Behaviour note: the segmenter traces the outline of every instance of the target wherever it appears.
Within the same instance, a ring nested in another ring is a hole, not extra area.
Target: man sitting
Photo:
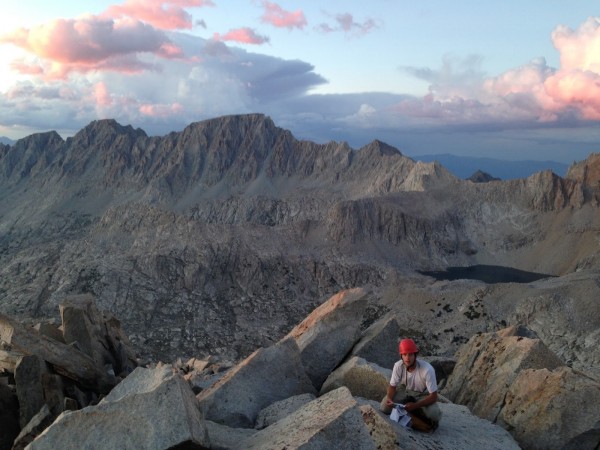
[[[420,431],[431,432],[436,429],[441,418],[441,412],[437,403],[437,383],[434,369],[428,362],[416,359],[419,351],[413,339],[403,339],[399,345],[400,360],[395,363],[386,396],[382,400],[380,409],[386,414],[390,414],[395,403],[401,403],[411,418],[411,423],[412,428]]]

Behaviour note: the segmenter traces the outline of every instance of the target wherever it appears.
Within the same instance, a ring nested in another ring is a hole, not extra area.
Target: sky
[[[478,0],[410,2],[405,0],[150,0],[51,2],[44,0],[13,0],[0,6],[0,135],[16,140],[34,133],[55,130],[66,139],[94,120],[111,118],[156,136],[182,130],[191,123],[228,114],[263,113],[271,117],[277,126],[290,130],[296,138],[318,142],[345,141],[357,149],[378,138],[409,156],[445,153],[512,160],[535,159],[572,163],[600,150],[600,4],[595,0],[508,0],[492,2]]]

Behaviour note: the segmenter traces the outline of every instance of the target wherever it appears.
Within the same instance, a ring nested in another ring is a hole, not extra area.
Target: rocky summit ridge
[[[404,156],[399,150],[377,140],[357,150],[342,142],[317,143],[299,140],[261,113],[222,117],[191,124],[182,131],[158,137],[111,120],[96,120],[65,141],[55,132],[35,134],[8,145],[0,143],[0,312],[24,324],[59,323],[59,305],[74,295],[92,295],[98,308],[119,318],[140,363],[213,356],[234,362],[277,343],[313,310],[339,291],[368,287],[365,310],[359,328],[363,331],[393,318],[398,324],[394,337],[410,336],[419,340],[423,355],[450,358],[474,336],[514,326],[526,326],[569,368],[600,380],[599,319],[600,156],[594,154],[574,164],[563,178],[547,170],[522,179],[481,183],[458,179],[437,162],[423,163]],[[423,274],[480,265],[535,273],[537,281],[488,284],[474,279],[443,280]]]

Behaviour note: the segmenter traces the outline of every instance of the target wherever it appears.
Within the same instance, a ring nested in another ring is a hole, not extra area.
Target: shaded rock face
[[[72,296],[60,305],[60,311],[62,323],[62,337],[64,342],[69,345],[75,344],[82,351],[93,358],[96,364],[101,367],[109,367],[113,374],[124,377],[137,367],[136,356],[133,352],[128,338],[122,331],[118,320],[106,312],[102,313],[97,309],[94,297],[88,294],[79,296]]]
[[[398,346],[400,333],[400,328],[398,322],[395,318],[390,318],[377,321],[364,331],[362,336],[358,343],[354,346],[351,353],[355,356],[364,358],[384,368],[391,368],[399,358]]]
[[[308,393],[292,397],[279,401],[273,403],[260,411],[259,415],[258,415],[255,427],[257,429],[262,429],[272,424],[285,417],[316,398],[313,394]]]
[[[352,357],[331,373],[327,378],[320,389],[320,395],[343,386],[347,387],[351,391],[351,395],[373,400],[381,400],[386,394],[392,374],[391,370],[382,368],[361,358],[356,357]]]
[[[199,412],[194,395],[189,386],[180,376],[174,375],[169,367],[156,369],[150,374],[140,373],[153,370],[138,368],[123,382],[96,406],[90,406],[79,411],[64,413],[34,441],[30,444],[29,449],[50,449],[111,448],[134,449],[142,448],[159,450],[181,446],[181,448],[202,449],[210,448],[208,434]]]
[[[108,394],[117,383],[138,365],[134,353],[118,321],[108,313],[97,310],[91,297],[73,298],[61,306],[65,320],[59,328],[51,324],[23,325],[14,319],[0,314],[0,386],[0,402],[2,406],[0,436],[1,448],[23,449],[61,414],[67,411],[83,408],[98,401],[99,397]],[[70,322],[68,310],[72,312],[79,301],[86,306],[87,317],[77,326]],[[114,375],[116,367],[126,368],[119,373],[120,377]],[[103,348],[102,358],[98,358],[97,348]],[[79,340],[73,340],[76,335]]]
[[[316,392],[302,366],[300,353],[296,342],[292,339],[287,339],[275,345],[264,349],[258,350],[247,358],[212,387],[201,392],[198,396],[200,409],[206,419],[233,427],[246,428],[253,428],[260,410],[276,401],[300,394],[312,394]]]
[[[54,132],[32,135],[0,150],[0,292],[3,298],[0,311],[19,317],[57,317],[57,307],[68,294],[93,294],[99,309],[108,311],[121,319],[136,350],[146,358],[172,359],[175,352],[190,357],[200,350],[238,360],[282,337],[312,309],[338,291],[368,285],[383,291],[397,289],[396,281],[412,269],[433,270],[451,266],[493,264],[557,275],[600,266],[594,246],[600,215],[592,193],[594,157],[563,179],[547,171],[522,180],[476,184],[455,178],[437,163],[417,163],[379,140],[357,150],[337,141],[324,144],[299,141],[262,114],[223,117],[191,124],[182,131],[157,138],[113,120],[94,121],[67,141]]]
[[[48,375],[49,371],[44,360],[34,355],[29,356],[24,356],[20,358],[15,368],[15,383],[17,387],[17,395],[19,399],[20,428],[22,428],[35,416],[45,403],[44,394],[44,389],[42,377]]]
[[[0,450],[10,450],[21,428],[19,424],[19,404],[15,392],[6,385],[0,383],[0,422],[2,426],[0,430]]]

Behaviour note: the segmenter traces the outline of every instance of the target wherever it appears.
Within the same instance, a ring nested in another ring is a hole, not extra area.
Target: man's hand
[[[386,404],[389,408],[390,407],[394,406],[394,404],[393,400],[388,397],[386,397]]]
[[[408,412],[410,412],[419,408],[418,407],[416,404],[417,403],[409,402],[404,405],[404,409]]]
[[[430,394],[416,403],[412,402],[405,403],[405,411],[410,412],[423,407],[428,406],[436,402],[438,397],[437,391]]]

